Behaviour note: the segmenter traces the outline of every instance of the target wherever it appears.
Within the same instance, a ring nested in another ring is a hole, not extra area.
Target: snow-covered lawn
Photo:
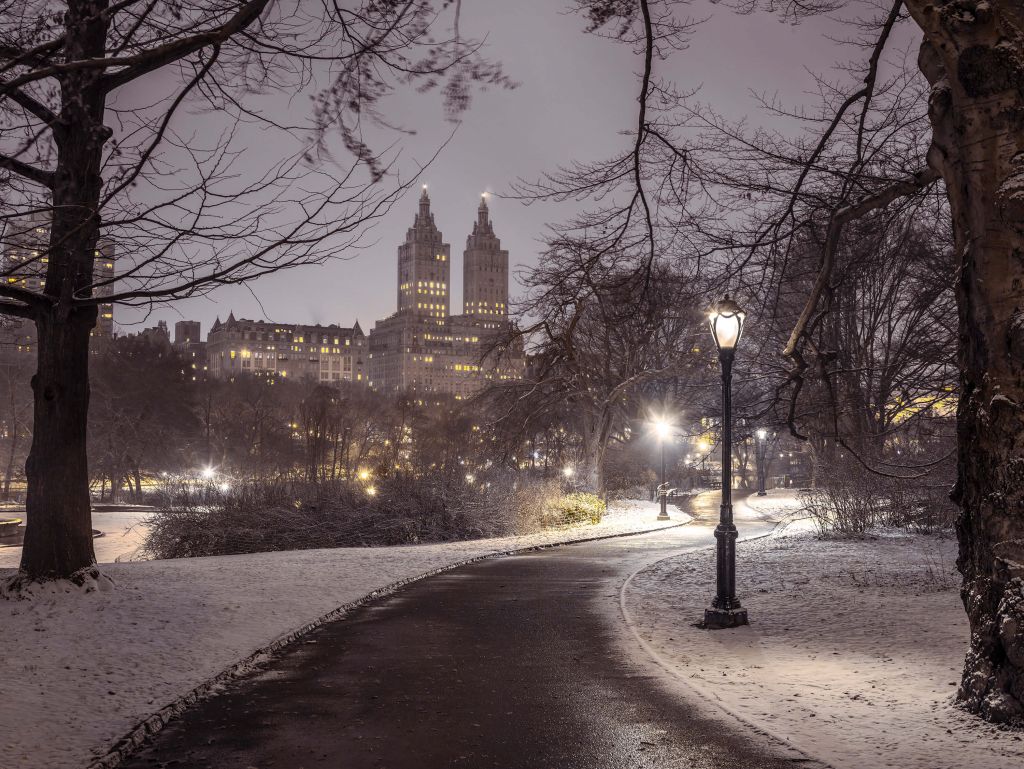
[[[952,707],[969,633],[955,574],[956,542],[944,537],[890,533],[865,541],[818,540],[807,521],[796,521],[781,534],[738,545],[738,590],[752,624],[736,630],[702,631],[692,625],[702,617],[710,576],[714,574],[714,552],[708,549],[658,562],[634,576],[623,593],[623,607],[641,643],[685,683],[730,713],[838,769],[894,767],[901,769],[1005,769],[1024,766],[1024,733],[996,729]]]
[[[4,769],[80,769],[109,751],[115,742],[144,719],[263,648],[333,611],[373,592],[461,562],[511,550],[654,529],[683,522],[686,518],[673,509],[668,524],[656,523],[657,505],[637,503],[613,509],[600,524],[519,537],[409,547],[328,549],[205,558],[108,564],[101,570],[114,581],[113,587],[84,594],[51,591],[30,601],[0,601],[0,766]],[[0,570],[0,578],[12,572]]]

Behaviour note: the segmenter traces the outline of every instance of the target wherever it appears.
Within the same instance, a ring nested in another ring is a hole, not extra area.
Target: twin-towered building
[[[298,379],[309,378],[322,383],[362,382],[382,392],[445,393],[461,398],[474,394],[490,381],[523,377],[524,360],[520,347],[498,345],[508,334],[509,257],[495,234],[485,199],[480,201],[472,232],[467,239],[463,267],[463,314],[451,315],[451,248],[436,225],[425,187],[414,220],[398,250],[397,312],[376,324],[368,338],[357,323],[352,327],[284,324],[238,319],[232,314],[224,322],[217,319],[206,340],[204,365],[209,376],[228,380],[242,374]],[[191,357],[197,357],[195,341],[199,334],[198,323],[183,322],[176,325],[175,343],[191,345]]]
[[[363,383],[382,392],[445,393],[461,398],[474,394],[491,381],[522,378],[525,364],[521,345],[501,344],[508,339],[509,255],[495,234],[485,197],[481,198],[463,256],[463,313],[451,314],[451,248],[436,225],[425,186],[414,220],[398,250],[397,312],[377,323],[367,337],[357,321],[354,326],[285,324],[236,318],[232,312],[224,322],[218,318],[203,343],[198,321],[176,322],[174,345],[186,359],[193,378],[231,379],[243,375],[316,381],[329,384],[345,381]],[[8,283],[39,292],[44,287],[50,224],[42,217],[12,225],[0,246],[1,267]],[[96,249],[94,275],[98,295],[110,294],[114,275],[114,246],[104,239]],[[19,321],[0,329],[0,344],[23,353],[34,353],[34,326]],[[114,337],[112,304],[101,304],[94,336],[108,339]],[[157,345],[172,344],[166,323],[140,333]]]
[[[509,256],[494,232],[485,197],[480,200],[472,232],[468,237],[463,262],[463,314],[451,314],[451,248],[436,225],[425,186],[413,224],[407,231],[405,242],[398,247],[397,312],[376,324],[369,336],[369,383],[382,392],[441,392],[464,398],[475,393],[490,381],[521,378],[525,360],[520,350],[500,344],[508,335]]]

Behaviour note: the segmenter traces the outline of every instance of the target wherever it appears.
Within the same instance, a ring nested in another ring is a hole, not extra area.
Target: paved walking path
[[[629,655],[627,634],[618,611],[619,589],[626,578],[640,567],[679,550],[710,545],[718,494],[708,494],[691,501],[694,523],[658,533],[569,546],[485,561],[424,580],[314,632],[255,673],[188,712],[122,766],[235,769],[363,769],[440,769],[450,767],[498,767],[502,769],[752,768],[791,767],[800,763],[767,749],[761,741],[699,713],[670,688],[649,661]],[[772,524],[741,508],[737,511],[741,537],[767,532]]]

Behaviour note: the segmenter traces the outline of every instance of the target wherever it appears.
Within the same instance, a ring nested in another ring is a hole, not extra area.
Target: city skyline
[[[586,207],[575,201],[524,204],[512,195],[511,185],[519,178],[534,180],[569,160],[562,148],[572,146],[575,158],[597,159],[621,150],[622,131],[629,130],[636,97],[635,64],[628,50],[581,32],[585,20],[538,0],[517,3],[486,2],[463,13],[460,25],[467,34],[486,39],[487,56],[504,62],[517,87],[513,90],[491,89],[478,93],[456,127],[445,120],[438,95],[404,92],[388,105],[389,117],[408,134],[366,127],[367,135],[380,148],[399,140],[398,174],[410,187],[369,233],[366,248],[327,264],[284,271],[244,286],[222,287],[211,294],[153,308],[118,307],[116,321],[121,333],[132,333],[162,320],[198,319],[207,330],[219,314],[222,320],[231,310],[239,317],[301,323],[369,323],[390,306],[395,274],[391,246],[402,239],[423,182],[428,184],[437,214],[456,244],[472,224],[479,195],[484,191],[502,224],[502,238],[510,254],[510,291],[513,307],[523,291],[516,274],[537,264],[548,225],[565,221]],[[827,72],[843,49],[820,35],[807,35],[808,28],[823,32],[839,28],[831,19],[808,19],[800,25],[766,24],[764,15],[740,16],[726,12],[709,16],[688,50],[672,60],[657,63],[661,75],[686,87],[699,87],[702,98],[727,115],[738,118],[756,107],[755,93],[772,94],[791,103],[802,103],[815,84],[807,68]],[[772,59],[741,75],[734,55],[738,39],[751,58],[771,49]],[[453,286],[452,302],[461,302],[462,286]],[[294,105],[269,103],[266,109],[289,110]],[[460,248],[452,268],[462,269]],[[898,43],[915,49],[914,39]]]
[[[155,327],[162,321],[172,332],[177,322],[199,323],[203,340],[218,322],[225,322],[230,315],[255,321],[296,325],[338,325],[344,327],[351,327],[358,324],[369,330],[375,322],[393,315],[398,308],[393,293],[398,274],[398,267],[392,252],[388,269],[393,273],[391,285],[392,293],[379,309],[366,316],[309,318],[299,319],[307,309],[299,305],[289,314],[278,317],[268,317],[256,316],[216,302],[212,319],[187,316],[183,314],[168,316],[159,314],[130,325],[122,323],[116,313],[114,319],[115,333],[122,335],[139,333]],[[445,236],[446,244],[455,243],[454,251],[449,256],[448,264],[451,274],[462,276],[465,270],[464,242],[472,237],[479,222],[481,206],[486,216],[494,196],[484,191],[476,196],[473,220],[462,231],[444,226],[443,213],[439,229],[455,233]],[[464,280],[450,280],[447,289],[448,310],[469,311],[464,308],[466,288]],[[418,195],[432,191],[429,184],[422,184],[415,189]],[[392,251],[404,241],[403,237],[391,244]],[[509,273],[507,292],[512,292],[512,278]],[[405,211],[407,223],[414,212]],[[119,311],[124,312],[126,308],[118,307]]]

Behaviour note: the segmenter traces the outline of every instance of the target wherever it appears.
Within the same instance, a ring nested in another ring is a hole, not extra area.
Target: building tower
[[[472,233],[468,238],[464,255],[464,282],[463,295],[465,315],[496,323],[507,320],[509,281],[509,255],[507,250],[502,250],[500,241],[495,235],[486,200],[486,195],[482,195]]]
[[[442,234],[435,225],[425,184],[419,202],[419,208],[412,227],[407,230],[406,242],[398,246],[398,311],[402,314],[411,314],[434,320],[443,325],[450,312],[449,278],[450,270],[450,245],[442,242]]]
[[[50,219],[45,213],[38,212],[11,219],[0,243],[2,250],[2,268],[7,274],[7,282],[35,293],[42,293],[45,289],[45,279],[49,261]],[[101,236],[94,251],[93,280],[93,297],[106,297],[113,294],[115,247],[112,241]],[[103,302],[98,305],[98,318],[90,336],[112,339],[114,330],[113,303]]]
[[[177,346],[185,346],[202,342],[201,335],[201,325],[199,321],[185,320],[175,322],[174,331],[174,344]]]

